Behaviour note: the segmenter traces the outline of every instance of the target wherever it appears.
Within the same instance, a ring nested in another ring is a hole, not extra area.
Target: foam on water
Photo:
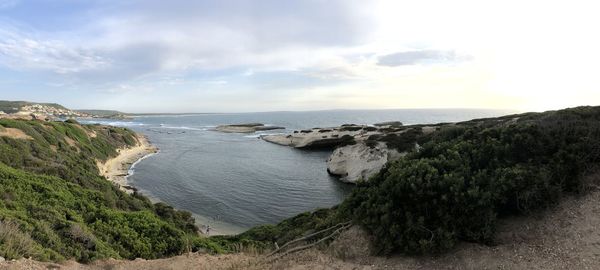
[[[208,128],[197,128],[182,126],[160,126],[160,128],[169,129],[187,130],[204,131],[208,130]]]
[[[148,154],[139,159],[132,164],[128,171],[128,176],[127,174],[126,179],[135,174],[135,167],[141,162],[146,159],[156,155],[160,153],[160,150],[156,151],[158,152]]]

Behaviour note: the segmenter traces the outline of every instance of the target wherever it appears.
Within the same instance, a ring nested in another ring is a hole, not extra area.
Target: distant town
[[[39,120],[50,121],[68,118],[105,118],[124,119],[131,117],[121,112],[113,111],[103,111],[99,110],[81,111],[72,110],[64,107],[58,104],[36,103],[17,101],[0,101],[0,118],[32,120]]]

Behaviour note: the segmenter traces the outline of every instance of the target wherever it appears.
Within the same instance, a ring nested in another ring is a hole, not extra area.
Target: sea
[[[212,234],[237,234],[257,225],[274,224],[300,213],[339,204],[353,190],[353,185],[340,182],[326,172],[326,161],[332,150],[301,150],[265,142],[258,137],[263,134],[291,133],[295,130],[317,127],[332,127],[344,124],[372,124],[387,121],[400,121],[405,124],[426,124],[463,121],[478,118],[492,117],[515,113],[506,110],[446,109],[399,109],[395,110],[348,110],[246,113],[141,115],[127,120],[101,119],[81,120],[82,123],[97,123],[130,128],[147,136],[152,143],[161,150],[135,163],[130,172],[127,182],[155,202],[164,202],[178,209],[189,211],[193,214],[199,227],[204,228],[210,226]],[[223,133],[213,130],[218,125],[248,123],[254,122],[287,127],[283,130],[274,130],[249,134]]]

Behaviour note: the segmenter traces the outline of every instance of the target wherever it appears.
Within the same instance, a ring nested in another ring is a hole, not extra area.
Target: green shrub
[[[128,195],[99,175],[96,160],[105,160],[116,155],[117,148],[135,145],[137,141],[133,132],[123,128],[81,125],[73,121],[63,122],[47,122],[0,119],[0,126],[20,129],[34,139],[26,140],[0,137],[0,219],[17,223],[1,223],[0,232],[5,229],[0,239],[0,255],[7,258],[32,257],[39,260],[51,260],[55,261],[74,258],[82,263],[105,258],[122,258],[133,259],[139,257],[150,259],[178,255],[190,249],[220,252],[224,250],[215,241],[198,236],[194,220],[189,212],[179,211],[163,203],[153,205],[149,199],[139,194]]]
[[[585,187],[582,180],[587,168],[593,168],[600,160],[600,151],[592,150],[600,148],[600,107],[583,107],[554,112],[526,115],[500,119],[489,119],[466,122],[452,127],[443,127],[440,132],[430,137],[420,150],[392,163],[366,183],[361,183],[341,206],[342,212],[367,228],[374,235],[379,252],[386,254],[396,250],[406,253],[432,253],[445,251],[452,247],[460,240],[488,243],[493,243],[498,218],[507,215],[522,214],[557,203],[564,192],[579,192]]]
[[[31,239],[30,235],[21,231],[18,224],[12,221],[0,221],[0,255],[6,259],[16,259],[27,256],[32,256],[39,257],[40,253],[39,247],[36,242]]]

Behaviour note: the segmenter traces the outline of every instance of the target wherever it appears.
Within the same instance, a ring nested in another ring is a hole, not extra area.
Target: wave
[[[158,152],[151,153],[144,156],[139,159],[132,164],[129,169],[127,174],[126,179],[133,175],[134,175],[135,171],[135,167],[142,161],[147,158],[151,157],[160,153],[160,150],[156,151]]]
[[[194,127],[180,126],[161,126],[158,128],[171,129],[189,130],[201,131],[205,131],[209,129],[209,127],[193,128]]]
[[[80,122],[83,124],[98,124],[105,125],[122,127],[139,126],[145,126],[148,125],[140,122],[122,121],[113,121],[93,120],[81,120]]]
[[[258,131],[257,133],[250,135],[246,135],[242,137],[251,138],[258,138],[262,136],[277,135],[284,135],[288,133],[282,133],[280,132],[276,133],[268,132],[264,132]]]

